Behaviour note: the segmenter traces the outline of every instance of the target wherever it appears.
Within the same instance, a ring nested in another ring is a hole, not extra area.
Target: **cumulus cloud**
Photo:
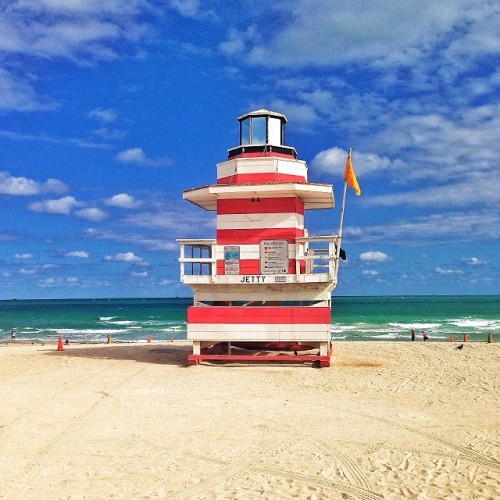
[[[166,158],[149,158],[144,152],[141,148],[137,147],[128,149],[122,151],[117,154],[116,158],[120,163],[133,164],[141,166],[150,167],[157,167],[168,166],[172,163],[170,159]]]
[[[174,9],[180,14],[185,17],[195,17],[199,14],[200,10],[200,0],[170,0],[170,6]]]
[[[18,177],[12,176],[7,172],[0,172],[0,194],[5,194],[13,196],[30,196],[43,193],[48,193],[50,192],[59,194],[67,191],[68,187],[63,182],[56,179],[49,179],[46,181],[41,183],[25,177]]]
[[[315,156],[311,163],[311,168],[323,173],[334,174],[343,173],[348,153],[346,150],[336,147],[322,151]],[[394,163],[387,157],[380,157],[375,154],[358,152],[352,152],[352,162],[357,178],[372,172],[380,172],[394,167]]]
[[[121,262],[136,263],[143,262],[142,258],[137,256],[132,252],[127,252],[125,253],[118,253],[114,255],[106,255],[104,258],[105,261],[112,261]]]
[[[374,277],[379,275],[379,272],[374,270],[364,270],[363,269],[362,274],[367,276]]]
[[[104,219],[108,217],[108,214],[104,211],[96,207],[92,207],[75,211],[75,215],[80,218],[92,221],[99,221]]]
[[[64,254],[65,257],[71,257],[76,258],[85,259],[89,258],[89,254],[87,252],[83,251],[71,251]]]
[[[139,208],[142,204],[142,202],[137,200],[132,196],[125,193],[121,193],[113,196],[105,200],[105,205],[116,207],[128,209]]]
[[[69,215],[74,207],[83,205],[82,203],[77,201],[73,196],[67,196],[62,198],[53,200],[46,200],[34,202],[28,205],[29,209],[34,212],[43,213],[65,215]]]
[[[384,253],[379,251],[367,251],[369,252],[365,252],[361,253],[359,257],[362,262],[386,262],[391,260],[391,257]]]

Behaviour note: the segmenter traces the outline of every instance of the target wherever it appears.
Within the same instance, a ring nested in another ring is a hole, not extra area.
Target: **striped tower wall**
[[[307,164],[303,161],[289,158],[271,157],[263,157],[253,158],[245,156],[217,164],[217,184],[239,184],[252,183],[275,182],[307,182]]]
[[[289,257],[287,273],[295,274],[295,238],[304,236],[304,203],[296,197],[264,199],[254,197],[245,199],[217,200],[217,230],[216,235],[218,247],[217,264],[217,275],[224,275],[224,245],[234,245],[240,247],[240,275],[252,275],[261,274],[260,263],[260,241],[265,240],[287,240],[289,244]]]
[[[231,340],[236,341],[286,341],[317,342],[328,343],[330,339],[330,307],[251,307],[215,307],[189,307],[187,313],[187,320],[189,331],[189,338],[194,341],[204,341],[215,342]]]

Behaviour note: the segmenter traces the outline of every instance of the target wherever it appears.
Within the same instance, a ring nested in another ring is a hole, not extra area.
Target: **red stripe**
[[[187,323],[208,324],[329,324],[331,320],[331,312],[329,307],[230,307],[219,306],[205,307],[196,307],[192,306],[187,308]]]
[[[269,213],[293,213],[304,214],[304,202],[294,197],[272,198],[264,198],[250,197],[246,199],[217,199],[217,215],[234,214]]]
[[[239,275],[261,275],[260,264],[260,259],[243,259],[239,261]],[[288,259],[288,267],[287,274],[295,274],[296,270],[296,263],[295,259]],[[224,275],[224,260],[217,260],[217,275]]]
[[[301,176],[272,172],[268,173],[260,173],[238,174],[217,179],[217,184],[222,184],[226,185],[254,183],[271,182],[290,182],[305,183],[306,179],[305,176]]]
[[[287,228],[277,229],[221,229],[217,230],[217,244],[221,245],[222,244],[258,244],[262,240],[277,239],[286,240],[290,243],[294,244],[296,238],[304,236],[304,229]]]
[[[289,154],[276,152],[266,152],[260,151],[262,152],[249,152],[238,154],[239,155],[230,156],[229,159],[240,158],[244,158],[265,157],[271,157],[290,158],[295,159],[295,156],[293,154]]]

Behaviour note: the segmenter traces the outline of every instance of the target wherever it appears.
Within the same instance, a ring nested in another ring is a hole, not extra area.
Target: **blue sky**
[[[348,193],[343,242],[348,258],[341,268],[336,295],[448,294],[499,294],[500,101],[500,3],[462,0],[377,2],[302,0],[273,2],[202,0],[21,0],[0,2],[0,299],[83,297],[161,297],[189,295],[189,288],[179,285],[177,238],[215,237],[215,216],[182,201],[182,190],[216,182],[215,163],[226,160],[226,150],[238,144],[237,115],[265,107],[287,115],[287,144],[296,148],[300,158],[309,162],[309,181],[333,183],[338,206],[333,210],[306,212],[306,225],[312,235],[337,233],[346,151],[353,148],[353,163],[363,194]]]

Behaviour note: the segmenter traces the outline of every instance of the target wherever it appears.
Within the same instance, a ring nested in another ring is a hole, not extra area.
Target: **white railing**
[[[327,274],[330,280],[336,279],[338,272],[338,254],[337,250],[340,246],[340,239],[337,234],[330,236],[304,237],[296,238],[296,275],[307,274]]]
[[[296,264],[295,275],[288,275],[287,282],[318,281],[336,281],[338,273],[338,249],[340,245],[340,239],[337,234],[332,236],[300,237],[295,239],[295,256],[291,252],[290,257],[295,259]],[[222,246],[218,246],[215,239],[179,239],[180,251],[179,261],[181,282],[190,283],[213,283],[217,281],[230,282],[238,282],[242,279],[240,275],[217,276],[217,251],[222,252]]]
[[[180,246],[180,256],[179,260],[181,281],[184,281],[184,276],[210,276],[210,281],[214,282],[216,274],[216,239],[188,239],[190,240],[177,239]]]

